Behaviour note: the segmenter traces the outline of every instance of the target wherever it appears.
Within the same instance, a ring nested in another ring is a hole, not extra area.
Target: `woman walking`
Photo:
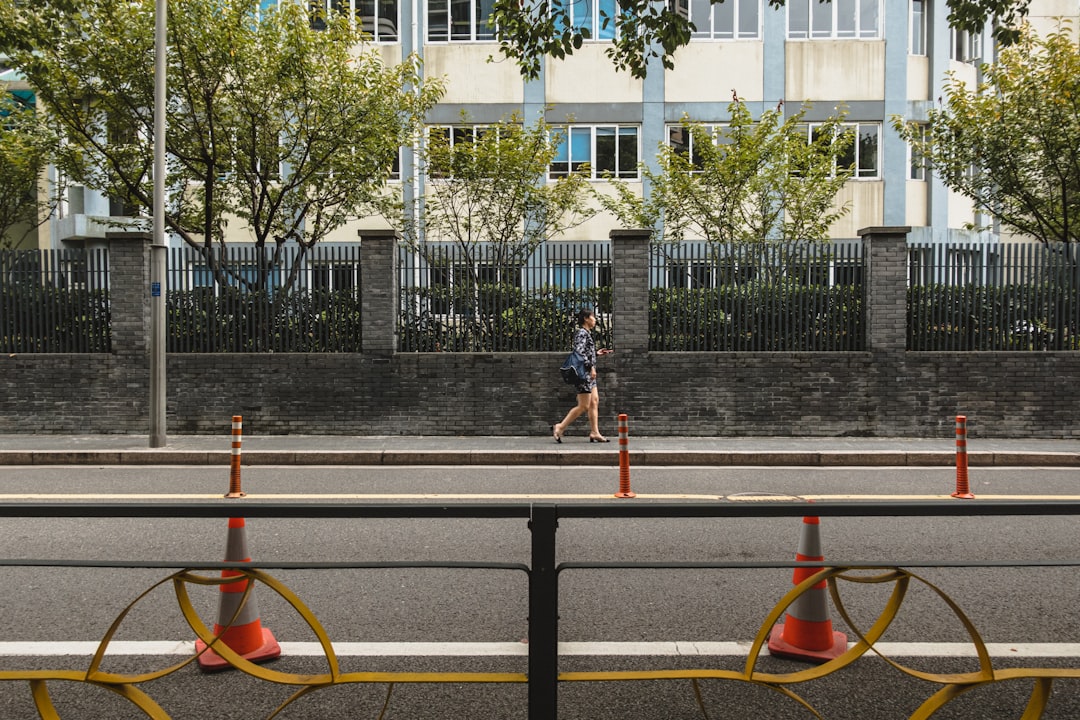
[[[596,367],[597,357],[612,353],[610,349],[597,349],[591,332],[597,323],[593,310],[583,309],[577,313],[578,328],[573,336],[573,350],[583,358],[585,368],[588,374],[588,379],[579,381],[576,386],[577,405],[570,410],[562,421],[551,426],[552,435],[556,443],[561,443],[565,428],[582,414],[586,414],[590,424],[589,441],[605,443],[610,441],[598,430],[598,417],[599,397],[596,379]]]

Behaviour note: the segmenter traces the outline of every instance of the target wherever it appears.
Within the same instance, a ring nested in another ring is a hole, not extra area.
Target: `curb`
[[[433,451],[415,450],[317,451],[249,451],[242,454],[242,466],[399,466],[420,465],[443,466],[618,466],[618,452],[547,450],[523,451],[472,450],[460,451],[439,450]],[[956,465],[955,452],[858,451],[784,452],[780,451],[629,451],[631,466],[709,466],[900,467],[943,467]],[[231,455],[229,451],[148,450],[109,451],[0,451],[0,466],[148,466],[152,465],[229,466]],[[968,452],[968,465],[977,467],[1080,467],[1080,452]]]

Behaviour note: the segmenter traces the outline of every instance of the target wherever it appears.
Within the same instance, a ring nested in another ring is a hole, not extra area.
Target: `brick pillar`
[[[613,328],[613,345],[620,352],[630,352],[647,351],[649,344],[649,263],[650,231],[646,229],[616,229],[610,231],[613,278],[613,302],[615,317]]]
[[[150,252],[151,234],[142,232],[117,232],[105,234],[108,241],[111,330],[111,342],[113,355],[124,358],[140,370],[147,370],[150,339]]]
[[[397,351],[398,344],[399,280],[397,263],[399,238],[396,230],[359,230],[361,240],[360,255],[360,272],[362,352],[379,355],[390,355]]]
[[[907,237],[911,228],[907,226],[867,227],[858,231],[864,242],[866,276],[864,280],[866,295],[867,349],[873,352],[902,353],[906,350]]]

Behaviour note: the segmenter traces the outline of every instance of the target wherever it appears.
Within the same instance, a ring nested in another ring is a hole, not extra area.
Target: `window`
[[[358,266],[354,263],[332,262],[321,262],[313,265],[311,271],[310,288],[314,290],[331,291],[339,291],[355,289],[358,285],[357,278]]]
[[[399,147],[393,159],[388,178],[391,181],[401,181],[401,168],[402,164],[401,160],[402,156],[402,148]]]
[[[376,42],[398,42],[398,0],[309,0],[309,4],[312,28],[325,29],[325,17],[335,14],[344,14],[360,25],[361,29]]]
[[[704,261],[685,261],[683,262],[671,262],[667,264],[666,286],[670,288],[688,288],[697,289],[714,287],[713,265]]]
[[[981,35],[977,33],[973,34],[961,30],[953,29],[951,33],[951,58],[959,62],[976,64],[981,57]]]
[[[471,143],[479,139],[489,130],[490,126],[482,125],[469,126],[461,125],[459,126],[428,126],[427,130],[429,145],[445,146],[452,150],[458,143]],[[437,163],[448,159],[453,163],[453,156],[447,156],[440,152],[437,159],[433,158],[428,169],[429,177],[451,177],[453,173],[451,168],[437,166]]]
[[[927,55],[926,43],[927,33],[926,0],[911,0],[910,10],[909,51],[910,55]]]
[[[557,293],[560,305],[566,305],[565,309],[571,312],[577,310],[585,297],[592,297],[601,320],[612,312],[611,295],[610,289],[613,283],[612,264],[606,260],[582,258],[569,260],[563,259],[553,261],[549,263],[548,284],[552,287],[571,292],[567,293]]]
[[[578,30],[587,30],[591,40],[610,40],[616,37],[615,17],[617,9],[616,0],[552,0],[551,7],[553,11],[566,12],[569,16],[569,28],[564,24],[559,27],[559,31],[571,28]]]
[[[521,266],[507,266],[478,262],[471,264],[463,260],[432,265],[426,267],[429,308],[433,314],[447,316],[454,315],[472,317],[478,313],[488,314],[506,309],[498,305],[497,295],[483,291],[484,285],[502,284],[517,288],[521,287],[522,270]]]
[[[841,167],[851,167],[853,172],[852,177],[858,179],[876,179],[880,177],[879,149],[880,145],[880,124],[874,123],[846,123],[841,126],[845,132],[849,131],[855,134],[854,141],[845,154],[837,158],[837,165]],[[821,131],[821,124],[811,124],[807,126],[809,131],[808,140],[816,139]]]
[[[909,179],[914,180],[927,180],[927,175],[924,156],[913,146],[908,144],[909,162]],[[917,141],[921,142],[925,141],[927,129],[925,125],[919,125],[917,132]]]
[[[610,125],[584,126],[574,125],[556,129],[563,135],[556,149],[556,156],[550,165],[549,174],[551,178],[563,177],[588,167],[588,176],[592,179],[601,179],[609,176],[621,179],[638,179],[638,126]]]
[[[432,42],[453,42],[490,41],[495,39],[495,26],[489,22],[495,0],[428,0],[427,27],[427,39]]]
[[[709,0],[691,0],[691,12],[690,19],[698,29],[692,34],[693,38],[719,40],[755,39],[760,38],[762,0],[727,0],[714,4]]]
[[[603,262],[588,260],[572,260],[551,263],[549,270],[549,281],[551,285],[559,288],[579,290],[610,286],[612,282],[611,265]]]
[[[819,2],[819,0],[789,0],[787,4],[788,10],[788,39],[862,39],[879,38],[880,32],[881,0],[833,0],[829,2]]]
[[[694,168],[699,172],[703,164],[703,160],[699,151],[695,146],[695,138],[690,129],[680,124],[668,126],[668,142],[675,152],[689,158]],[[728,143],[732,141],[724,132],[725,126],[706,124],[700,126],[705,132],[712,136],[714,144]]]

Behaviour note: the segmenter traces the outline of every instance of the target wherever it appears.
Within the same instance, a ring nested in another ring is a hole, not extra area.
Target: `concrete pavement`
[[[584,434],[569,435],[558,445],[546,432],[533,436],[357,436],[243,435],[241,451],[243,465],[513,465],[610,466],[618,464],[618,437],[612,433],[609,444],[590,444]],[[947,466],[956,464],[955,437],[930,438],[732,437],[636,437],[630,432],[628,451],[631,465],[676,466]],[[0,435],[0,465],[229,465],[232,441],[227,429],[219,436],[170,435],[164,448],[150,448],[147,435],[68,435],[14,434]],[[982,439],[968,435],[968,465],[973,466],[1080,466],[1080,439]]]

